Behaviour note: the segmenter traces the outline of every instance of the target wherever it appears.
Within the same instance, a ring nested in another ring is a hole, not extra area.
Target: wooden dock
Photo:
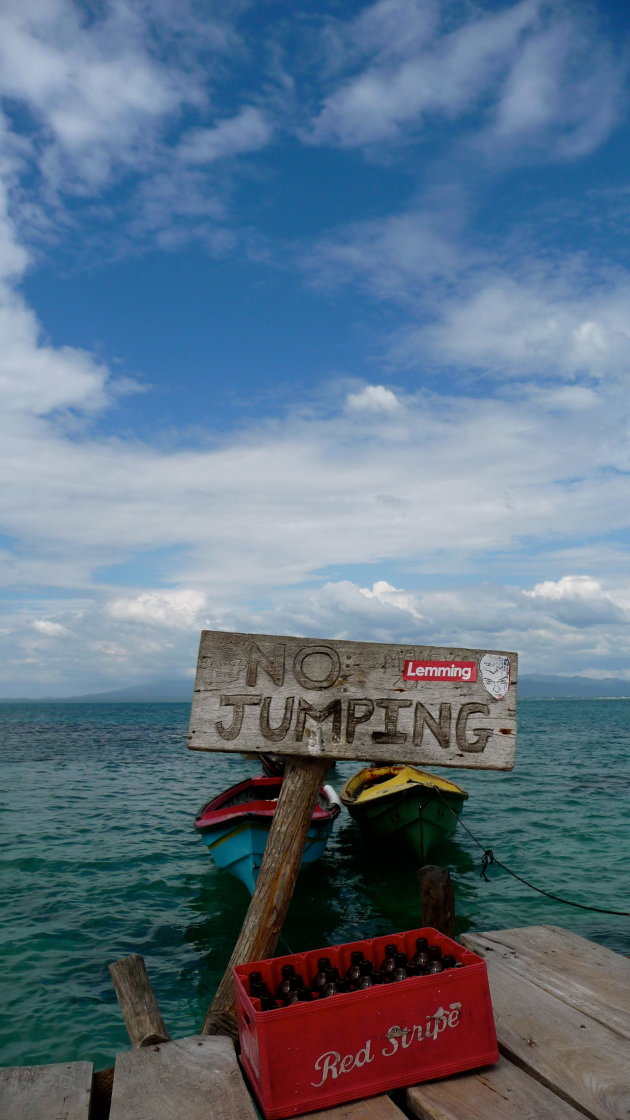
[[[496,1066],[400,1090],[391,1096],[374,1097],[310,1115],[324,1120],[403,1120],[411,1114],[422,1120],[605,1120],[630,1120],[630,960],[556,926],[538,926],[463,935],[461,941],[486,959],[501,1055]],[[198,1034],[181,1040],[153,1043],[117,1055],[109,1120],[256,1120],[257,1112],[242,1077],[234,1043],[227,1036]],[[89,1062],[0,1070],[0,1118],[8,1120],[94,1120],[96,1109],[91,1107],[92,1068]]]

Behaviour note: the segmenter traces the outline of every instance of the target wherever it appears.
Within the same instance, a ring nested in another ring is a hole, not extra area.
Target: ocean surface
[[[143,955],[168,1029],[174,1038],[198,1031],[236,939],[250,898],[244,886],[215,867],[193,828],[194,814],[207,799],[260,767],[238,755],[192,753],[185,748],[189,704],[59,704],[0,703],[0,862],[0,1066],[84,1059],[103,1069],[129,1044],[108,972],[108,963],[135,952]],[[630,700],[544,700],[520,701],[516,768],[510,773],[441,769],[470,792],[461,820],[455,839],[431,858],[452,868],[459,932],[541,923],[559,924],[622,953],[630,954],[630,919],[581,909],[549,899],[494,865],[480,877],[482,851],[487,848],[515,874],[544,890],[584,906],[630,911],[627,810],[630,773]],[[364,846],[358,828],[343,811],[322,861],[302,872],[278,952],[294,951],[416,927],[420,922],[415,868],[391,853],[375,853]],[[337,789],[360,764],[341,763],[331,777]]]

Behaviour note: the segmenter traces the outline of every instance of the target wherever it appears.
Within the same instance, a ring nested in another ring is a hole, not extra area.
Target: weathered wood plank
[[[233,1012],[235,1003],[232,967],[250,961],[264,959],[273,955],[291,902],[314,804],[328,768],[328,762],[324,759],[291,758],[288,762],[272,824],[267,841],[255,889],[235,947],[204,1024],[203,1033],[210,1034],[216,1030],[216,1012]]]
[[[188,744],[191,749],[248,752],[265,751],[319,757],[413,762],[431,765],[510,770],[514,763],[517,654],[442,647],[408,646],[204,631],[201,638]]]
[[[630,960],[576,934],[556,926],[547,925],[463,935],[462,942],[488,960],[491,956],[502,961],[516,973],[543,987],[553,995],[630,1039]]]
[[[443,1080],[423,1083],[406,1091],[407,1107],[421,1120],[535,1120],[584,1120],[583,1114],[503,1057],[497,1064],[482,1071],[457,1075]]]
[[[256,1120],[256,1113],[242,1078],[232,1041],[219,1035],[211,1037],[198,1035],[183,1039],[134,1050],[117,1055],[110,1116],[110,1120],[228,1120]]]
[[[0,1069],[0,1117],[4,1120],[88,1120],[92,1088],[93,1065],[89,1062],[73,1062],[54,1064]]]
[[[343,1104],[329,1109],[303,1114],[294,1120],[405,1120],[405,1116],[387,1095],[381,1095]]]
[[[501,1052],[568,1102],[596,1120],[619,1120],[630,1115],[630,1087],[628,1042],[615,1032],[547,992],[544,988],[515,971],[491,952],[486,959],[498,1039]]]

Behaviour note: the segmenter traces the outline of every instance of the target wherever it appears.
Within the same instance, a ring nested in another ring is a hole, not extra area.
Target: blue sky
[[[193,672],[201,628],[518,650],[523,672],[630,677],[630,422],[629,103],[630,15],[620,2],[388,0],[375,3],[243,2],[11,0],[0,11],[0,504],[0,696],[65,696]]]

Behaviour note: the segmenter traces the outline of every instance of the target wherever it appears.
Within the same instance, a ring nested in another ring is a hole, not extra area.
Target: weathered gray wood
[[[501,1058],[497,1064],[478,1072],[458,1075],[434,1082],[426,1082],[406,1090],[406,1106],[421,1120],[584,1120],[583,1114],[505,1058]]]
[[[386,1094],[355,1101],[348,1102],[329,1109],[303,1114],[294,1120],[405,1120],[405,1115]]]
[[[455,905],[453,888],[448,868],[432,865],[426,865],[419,870],[418,875],[420,890],[421,925],[435,928],[447,936],[453,938],[455,934]]]
[[[201,638],[188,744],[191,749],[248,752],[266,751],[317,757],[394,761],[485,769],[511,769],[514,763],[517,654],[442,647],[408,646],[203,631]]]
[[[89,1120],[93,1067],[91,1062],[73,1062],[56,1064],[0,1069],[0,1117],[4,1120]]]
[[[109,966],[109,970],[123,1017],[133,1047],[141,1047],[157,1042],[166,1041],[170,1038],[160,1012],[157,1001],[149,980],[143,958],[135,954],[114,962]]]
[[[481,956],[500,960],[516,973],[543,987],[557,997],[625,1037],[630,1039],[630,959],[556,926],[547,925],[463,935],[462,941]]]
[[[328,769],[328,760],[289,758],[254,892],[235,947],[203,1027],[204,1034],[214,1032],[216,1012],[232,1012],[235,1004],[232,967],[245,962],[263,959],[273,955],[291,901],[314,805],[322,782]]]
[[[117,1055],[110,1116],[110,1120],[256,1120],[256,1114],[241,1076],[233,1044],[229,1039],[217,1036],[211,1037],[199,1035],[135,1050]]]
[[[630,1070],[628,1042],[625,1038],[550,994],[541,986],[490,953],[486,959],[498,1039],[501,1052],[571,1104],[597,1120],[619,1120],[630,1115]]]

